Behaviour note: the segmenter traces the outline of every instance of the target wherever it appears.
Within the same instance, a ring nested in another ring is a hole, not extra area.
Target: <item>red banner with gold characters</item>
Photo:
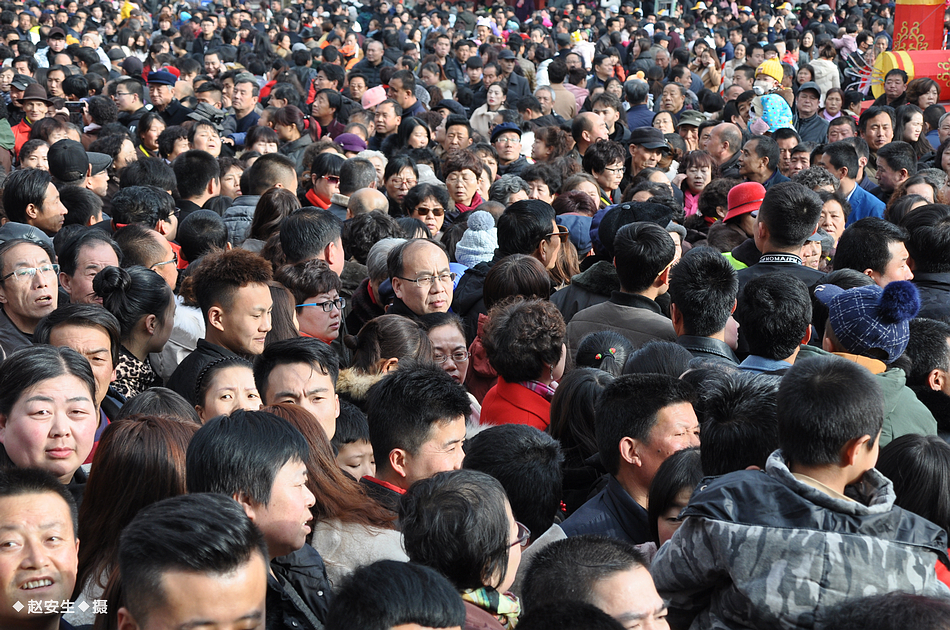
[[[896,0],[894,19],[893,42],[893,51],[902,51],[939,50],[943,48],[944,38],[944,22],[945,0]]]
[[[876,98],[883,93],[883,82],[887,72],[893,69],[901,69],[907,73],[909,81],[920,77],[929,77],[936,81],[940,89],[939,100],[944,101],[950,100],[950,51],[944,50],[924,50],[920,51],[904,51],[886,52],[879,55],[875,61],[873,72],[874,81],[872,85],[872,93]]]

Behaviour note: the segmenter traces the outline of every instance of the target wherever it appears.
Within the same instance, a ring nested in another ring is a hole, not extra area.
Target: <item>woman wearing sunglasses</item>
[[[451,206],[450,198],[445,188],[431,184],[421,183],[412,188],[406,196],[403,202],[403,206],[407,216],[418,219],[426,225],[432,238],[437,240],[441,237],[446,215]]]
[[[301,201],[301,205],[312,206],[326,209],[330,206],[332,195],[339,193],[339,173],[345,158],[339,154],[331,153],[319,153],[313,160],[310,166],[310,178],[311,186]]]

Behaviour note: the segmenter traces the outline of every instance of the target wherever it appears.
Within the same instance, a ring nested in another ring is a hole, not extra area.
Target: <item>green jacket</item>
[[[877,374],[884,399],[884,419],[880,442],[882,448],[895,438],[908,434],[937,435],[937,422],[930,410],[918,400],[913,391],[906,386],[906,373],[900,368],[891,368]],[[812,346],[802,345],[797,358],[801,359],[813,356],[826,356],[830,354],[822,349]]]

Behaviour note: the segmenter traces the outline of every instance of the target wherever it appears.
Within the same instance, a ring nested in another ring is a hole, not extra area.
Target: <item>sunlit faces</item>
[[[34,492],[0,498],[0,594],[0,626],[7,628],[40,627],[44,624],[58,626],[58,617],[30,612],[38,602],[40,611],[45,611],[44,601],[62,602],[71,599],[78,572],[78,541],[75,536],[70,508],[62,497],[52,492]]]
[[[70,297],[70,303],[102,303],[102,299],[94,293],[92,283],[97,273],[108,266],[119,266],[118,258],[114,249],[109,243],[99,242],[93,242],[82,247],[79,252],[76,259],[76,271],[72,276],[68,276],[64,272],[60,274],[60,283],[64,290]]]
[[[221,146],[221,140],[219,135],[211,125],[202,125],[195,131],[192,143],[192,149],[205,151],[215,157],[220,156]]]
[[[254,283],[239,288],[234,294],[230,305],[226,308],[216,305],[209,309],[208,317],[210,326],[216,329],[216,337],[223,346],[238,354],[257,355],[263,351],[266,335],[271,329],[272,320],[271,315],[273,304],[269,287],[265,284]]]
[[[905,190],[907,195],[918,195],[924,198],[928,204],[935,203],[934,188],[926,183],[908,185]]]
[[[843,124],[841,125],[830,125],[828,131],[828,142],[831,143],[849,138],[854,137],[854,133],[849,124]]]
[[[865,272],[876,284],[882,288],[891,282],[899,280],[912,280],[914,276],[908,264],[909,254],[903,242],[897,241],[888,242],[888,250],[890,254],[890,258],[882,273],[874,270],[865,270]]]
[[[0,416],[0,439],[9,457],[18,468],[38,468],[51,473],[63,483],[70,483],[75,472],[90,454],[99,420],[94,400],[94,394],[82,380],[70,374],[43,380],[24,390],[8,414]]]
[[[240,181],[243,171],[236,167],[232,166],[221,176],[221,195],[233,199],[241,196]]]
[[[888,102],[900,97],[904,93],[906,85],[901,77],[894,74],[893,76],[887,77],[884,82],[884,91],[887,96]]]
[[[643,566],[638,566],[624,571],[618,571],[594,583],[591,594],[591,603],[615,619],[628,630],[668,630],[667,609],[663,600],[658,594],[648,569]]]
[[[914,112],[904,127],[902,140],[909,143],[913,143],[917,142],[923,129],[923,114]]]
[[[466,344],[466,339],[462,331],[456,325],[444,325],[432,329],[427,333],[433,347],[434,359],[457,383],[462,384],[465,380],[469,366],[470,359]]]
[[[402,478],[401,486],[407,488],[417,481],[429,478],[438,473],[460,469],[464,457],[463,444],[465,436],[465,418],[461,416],[445,421],[436,421],[430,428],[428,438],[414,454],[403,450],[400,457],[391,452],[390,457],[398,459],[398,472]]]
[[[487,91],[486,101],[489,110],[495,110],[501,107],[505,99],[504,92],[499,84],[495,83],[490,86]]]
[[[553,203],[555,196],[546,182],[540,179],[528,181],[529,191],[529,199],[541,200],[549,204]]]
[[[292,403],[300,406],[312,414],[323,429],[329,440],[335,435],[336,421],[340,411],[339,399],[336,394],[331,376],[320,367],[304,363],[287,363],[276,366],[269,374],[262,393],[266,404]]]
[[[879,159],[877,171],[878,183],[881,188],[886,191],[892,191],[907,178],[906,170],[902,169],[899,171],[891,168],[885,159]]]
[[[453,292],[453,283],[450,276],[449,260],[444,251],[433,243],[422,241],[409,245],[404,252],[401,276],[392,277],[393,292],[410,310],[419,315],[432,312],[447,312],[452,304]]]
[[[364,476],[375,476],[376,472],[375,460],[371,443],[364,440],[359,440],[345,444],[340,445],[336,459],[337,465],[355,479],[359,480]]]
[[[629,149],[631,156],[632,171],[637,173],[645,168],[655,167],[661,156],[661,149],[651,149],[641,145],[630,145]]]
[[[15,246],[4,254],[0,277],[5,277],[0,282],[0,302],[4,312],[20,330],[31,334],[40,319],[56,309],[58,295],[56,273],[45,250],[33,243],[24,243]],[[21,276],[15,271],[34,269],[32,274],[27,273]]]
[[[860,135],[868,144],[871,151],[875,153],[884,145],[890,143],[893,139],[893,127],[890,114],[883,112],[867,120],[864,132]]]
[[[492,143],[499,156],[499,162],[502,164],[507,164],[516,160],[520,157],[521,149],[521,134],[515,131],[507,131],[498,135]]]
[[[409,214],[411,216],[420,220],[424,223],[432,235],[438,234],[441,230],[444,222],[444,216],[445,210],[437,198],[433,197],[429,197],[420,202]]]
[[[393,103],[387,103],[378,105],[374,117],[374,122],[377,134],[383,136],[394,133],[401,121],[401,116],[396,116]]]
[[[652,479],[660,465],[673,453],[687,448],[700,446],[699,435],[700,427],[691,403],[686,402],[672,404],[658,410],[656,423],[650,431],[648,439],[640,444],[637,450],[641,463],[641,473],[645,479]]]
[[[262,401],[254,380],[253,371],[250,367],[242,365],[235,365],[214,371],[203,400],[195,407],[201,421],[205,422],[220,415],[228,415],[234,411],[241,409],[248,410],[257,410],[261,408]]]
[[[113,361],[111,347],[111,340],[107,331],[100,326],[92,325],[61,324],[50,330],[49,341],[50,345],[58,347],[70,347],[84,356],[90,363],[96,382],[96,394],[95,403],[98,407],[107,394],[109,386],[115,379],[115,367]]]
[[[825,112],[830,116],[835,116],[840,113],[843,103],[841,96],[838,92],[830,92],[825,98]]]
[[[134,145],[131,140],[126,139],[122,144],[115,160],[115,170],[120,171],[121,170],[133,162],[137,160],[137,153]]]
[[[443,147],[446,152],[467,148],[472,144],[472,139],[468,127],[461,125],[453,125],[445,129],[445,135]]]
[[[685,97],[680,87],[673,84],[668,84],[663,90],[661,98],[661,110],[676,113],[682,110],[685,102]]]
[[[669,112],[659,112],[654,118],[652,125],[655,128],[661,130],[664,134],[671,133],[676,133],[672,116]]]
[[[402,170],[386,179],[385,186],[387,194],[391,199],[395,199],[401,204],[410,190],[419,182],[416,174],[411,167],[405,167]]]
[[[606,166],[603,171],[591,173],[598,183],[600,187],[604,192],[611,193],[619,186],[624,174],[624,166],[622,161],[617,161]]]
[[[300,332],[328,343],[333,341],[338,337],[342,314],[343,303],[336,289],[306,298],[303,305],[297,308],[297,315]]]
[[[22,168],[33,168],[46,171],[49,171],[48,157],[49,145],[44,143],[36,147],[29,156],[22,160],[21,165]]]
[[[35,122],[45,117],[49,108],[44,102],[36,100],[21,100],[21,106],[28,119]]]
[[[423,125],[418,125],[414,127],[407,140],[409,147],[414,149],[427,147],[429,143],[429,136],[427,128]]]
[[[846,223],[846,217],[841,205],[837,200],[830,199],[824,203],[819,224],[819,227],[821,227],[833,237],[835,248],[844,231]]]
[[[682,511],[687,505],[692,493],[690,488],[683,488],[676,496],[672,505],[659,515],[657,522],[660,546],[669,540],[682,523],[679,516]]]

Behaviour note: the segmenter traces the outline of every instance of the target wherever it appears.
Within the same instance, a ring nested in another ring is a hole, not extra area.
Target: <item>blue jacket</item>
[[[560,525],[567,537],[588,534],[603,535],[637,545],[653,540],[649,525],[647,510],[636,503],[633,499],[622,487],[613,475],[609,475],[606,487],[583,505]]]
[[[876,217],[883,218],[885,208],[885,204],[879,199],[857,184],[849,200],[852,210],[847,219],[846,226],[849,226],[859,219],[870,217]]]
[[[651,126],[655,115],[653,111],[645,104],[633,105],[626,114],[628,126],[631,130],[641,127],[647,127]]]

